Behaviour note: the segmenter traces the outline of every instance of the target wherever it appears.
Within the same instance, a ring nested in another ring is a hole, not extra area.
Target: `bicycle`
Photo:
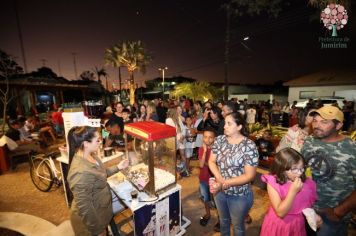
[[[62,183],[62,179],[60,171],[58,171],[53,160],[56,158],[59,153],[57,152],[53,152],[46,154],[30,155],[30,173],[31,179],[33,183],[37,189],[44,192],[48,192],[55,184],[58,188]]]

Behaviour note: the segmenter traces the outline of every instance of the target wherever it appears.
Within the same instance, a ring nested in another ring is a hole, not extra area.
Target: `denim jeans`
[[[316,233],[317,236],[336,236],[334,235],[341,236],[347,236],[348,234],[348,223],[342,220],[340,222],[336,222],[329,219],[327,217],[325,214],[326,213],[319,212],[318,213],[321,217],[323,221],[323,223]]]
[[[205,203],[210,201],[211,200],[210,197],[211,193],[210,195],[209,187],[208,183],[204,182],[205,181],[200,181],[200,191],[201,195],[203,198],[203,200]]]
[[[240,196],[236,196],[228,195],[222,192],[215,195],[215,200],[219,215],[220,219],[220,231],[222,236],[230,236],[230,225],[233,224],[234,236],[241,236],[245,235],[245,228],[244,221],[245,217],[248,213],[253,204],[253,193],[251,189],[246,195]]]

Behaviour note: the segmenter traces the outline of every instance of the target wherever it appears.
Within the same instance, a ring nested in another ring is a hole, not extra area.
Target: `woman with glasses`
[[[71,205],[71,214],[70,219],[72,227],[76,235],[106,235],[106,228],[113,216],[112,205],[112,196],[108,185],[106,181],[107,177],[127,167],[128,165],[128,160],[123,160],[116,166],[106,169],[100,159],[96,154],[101,143],[101,138],[96,127],[83,126],[81,127],[75,127],[71,128],[68,134],[69,154],[69,172],[67,178],[68,183],[73,195],[73,201]]]
[[[245,229],[244,220],[253,204],[253,194],[250,183],[254,180],[259,157],[255,143],[251,140],[247,138],[248,135],[244,118],[238,113],[234,112],[229,114],[225,117],[224,135],[218,136],[212,146],[209,161],[209,167],[217,182],[211,185],[211,190],[214,195],[214,197],[220,219],[220,231],[222,236],[230,236],[230,226],[232,223],[235,236],[245,235]]]
[[[261,178],[263,182],[267,183],[267,187],[268,195],[270,199],[271,205],[264,219],[260,235],[263,236],[270,236],[291,235],[306,236],[305,220],[302,211],[303,209],[312,207],[317,198],[315,182],[311,178],[306,178],[305,171],[305,164],[303,156],[298,152],[291,148],[286,148],[278,152],[271,167],[271,173],[268,175],[263,175]],[[322,222],[320,216],[317,214],[317,226],[320,226]]]
[[[313,120],[313,117],[309,114],[317,109],[311,107],[307,107],[300,111],[299,114],[299,123],[289,128],[287,133],[283,136],[277,148],[276,147],[276,152],[277,152],[284,148],[290,147],[296,150],[296,151],[300,152],[301,149],[304,143],[305,138],[308,136],[312,133],[312,129],[311,125]]]

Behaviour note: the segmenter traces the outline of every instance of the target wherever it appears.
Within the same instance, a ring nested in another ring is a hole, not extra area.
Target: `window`
[[[307,99],[315,97],[315,95],[316,91],[300,91],[299,94],[299,99]]]

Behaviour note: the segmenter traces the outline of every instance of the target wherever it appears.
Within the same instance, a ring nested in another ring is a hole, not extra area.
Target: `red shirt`
[[[53,112],[52,115],[52,122],[55,124],[64,124],[62,114],[62,112],[60,112],[56,111],[58,112]]]
[[[212,175],[207,164],[210,156],[211,150],[209,147],[206,152],[206,156],[205,161],[206,165],[205,165],[201,168],[200,169],[199,180],[207,183],[209,182],[209,178],[213,176]],[[203,147],[200,147],[198,152],[198,156],[199,160],[201,160],[204,152]]]

